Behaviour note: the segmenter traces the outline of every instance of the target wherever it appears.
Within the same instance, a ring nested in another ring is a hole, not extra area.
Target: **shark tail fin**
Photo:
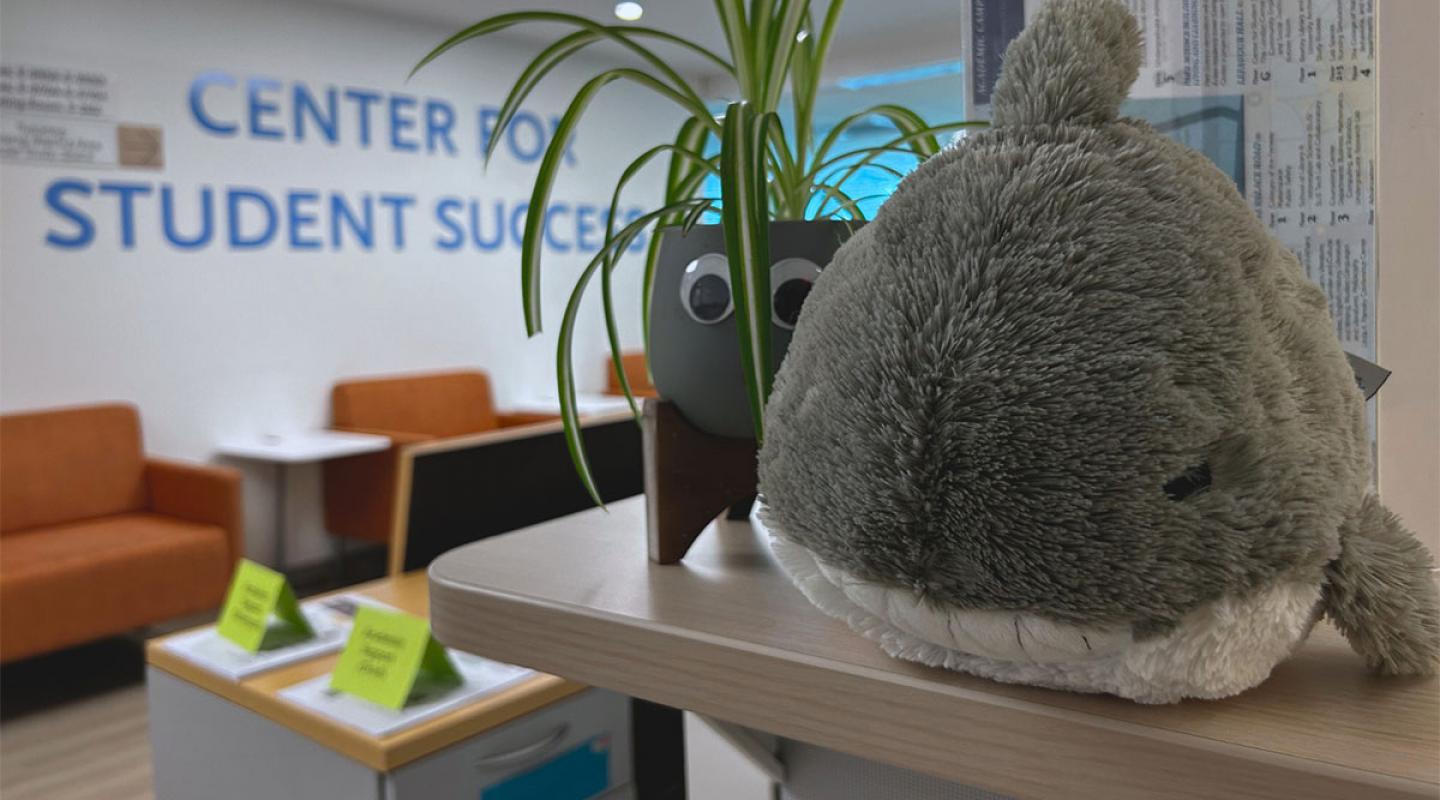
[[[1355,521],[1341,532],[1341,555],[1327,567],[1327,584],[1323,597],[1325,612],[1372,669],[1384,675],[1434,675],[1440,655],[1440,598],[1431,556],[1410,531],[1373,494],[1367,496]]]

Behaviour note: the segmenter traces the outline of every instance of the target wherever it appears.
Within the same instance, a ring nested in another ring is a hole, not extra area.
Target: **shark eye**
[[[1191,467],[1173,478],[1163,486],[1163,490],[1172,501],[1179,501],[1184,500],[1207,489],[1211,485],[1212,477],[1210,465],[1206,461]]]
[[[800,258],[786,258],[771,266],[772,314],[774,323],[779,327],[789,330],[793,329],[799,317],[801,308],[809,294],[814,282],[820,273],[820,268],[808,259]]]
[[[688,315],[696,322],[707,325],[719,323],[728,317],[734,311],[730,285],[728,261],[724,255],[717,253],[707,253],[690,262],[686,267],[680,286],[680,300]]]

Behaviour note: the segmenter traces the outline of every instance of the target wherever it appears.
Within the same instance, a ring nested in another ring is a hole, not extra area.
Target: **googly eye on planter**
[[[801,308],[822,268],[806,258],[786,258],[775,263],[771,268],[772,314],[774,324],[788,330],[793,330],[800,314]]]
[[[722,253],[707,253],[693,260],[686,266],[680,287],[680,301],[687,314],[698,323],[709,325],[718,323],[731,316],[734,307],[730,284],[728,261]]]
[[[677,226],[658,231],[659,249],[650,290],[647,353],[655,387],[662,398],[674,404],[689,423],[712,435],[751,439],[755,432],[738,341],[737,313],[722,225],[701,223],[687,230]],[[771,296],[770,369],[773,374],[785,357],[801,310],[817,277],[844,242],[863,227],[863,223],[833,220],[771,221],[769,231]]]

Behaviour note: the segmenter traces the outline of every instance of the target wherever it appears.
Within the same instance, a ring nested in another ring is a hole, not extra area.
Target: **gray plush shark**
[[[766,521],[779,559],[811,602],[879,641],[891,655],[1007,681],[1114,694],[1148,703],[1228,696],[1257,685],[1327,614],[1371,667],[1387,674],[1432,673],[1440,650],[1440,614],[1429,554],[1372,493],[1363,402],[1321,294],[1286,248],[1271,238],[1228,178],[1201,155],[1117,112],[1138,72],[1141,51],[1136,22],[1116,0],[1054,0],[1008,49],[994,98],[993,127],[930,159],[907,178],[870,223],[858,231],[819,278],[803,310],[766,413],[766,436],[759,463]]]

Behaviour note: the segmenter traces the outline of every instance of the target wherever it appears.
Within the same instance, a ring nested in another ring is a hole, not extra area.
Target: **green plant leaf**
[[[647,28],[629,27],[590,27],[574,32],[549,45],[528,64],[513,84],[498,112],[483,156],[487,164],[500,142],[502,133],[507,129],[524,102],[543,79],[566,59],[591,44],[611,38],[625,35],[655,37],[696,50],[716,62],[726,74],[734,74],[733,67],[709,51],[673,35]],[[700,100],[698,93],[682,80],[680,85],[693,100]]]
[[[764,152],[768,127],[776,121],[773,112],[757,115],[749,103],[742,101],[729,104],[724,120],[721,157],[722,217],[745,383],[758,443],[763,441],[763,410],[770,391],[771,377],[769,368],[771,311],[766,173]]]
[[[804,218],[816,200],[822,216],[863,219],[860,204],[874,196],[853,198],[841,188],[858,170],[871,169],[901,177],[899,170],[875,162],[885,152],[901,152],[922,159],[940,150],[936,133],[984,123],[929,124],[905,107],[886,103],[844,120],[814,148],[813,116],[824,66],[845,2],[830,0],[817,32],[810,0],[747,0],[731,0],[712,0],[725,36],[729,59],[674,35],[641,26],[610,26],[573,14],[537,11],[500,14],[458,31],[419,60],[411,75],[459,44],[524,24],[557,23],[574,29],[546,46],[523,69],[505,97],[485,151],[487,160],[537,86],[561,65],[592,44],[609,42],[627,50],[644,62],[641,69],[624,67],[606,70],[584,82],[552,132],[532,188],[521,256],[521,277],[527,333],[540,332],[540,277],[547,208],[568,144],[589,104],[604,86],[619,79],[634,82],[678,104],[688,115],[671,143],[649,148],[625,169],[615,187],[603,245],[574,285],[560,333],[557,380],[570,455],[593,500],[600,502],[580,439],[570,352],[578,307],[595,270],[600,269],[606,329],[611,358],[632,411],[639,411],[620,361],[619,328],[613,301],[612,275],[622,255],[651,224],[657,228],[646,247],[643,282],[643,322],[647,350],[650,339],[651,303],[664,226],[678,225],[686,233],[714,208],[715,199],[698,197],[718,158],[722,189],[721,208],[747,391],[757,438],[763,440],[763,410],[770,391],[769,225],[772,218]],[[735,78],[742,102],[730,105],[721,125],[683,74],[646,45],[653,42],[695,52]],[[644,165],[663,154],[669,157],[662,206],[616,229],[620,194]],[[891,120],[902,135],[887,143],[835,155],[831,152],[844,130],[868,115],[879,113]],[[794,139],[788,138],[775,113],[787,83],[792,94]],[[712,135],[721,140],[720,156],[705,158],[706,144]]]
[[[690,198],[693,193],[704,181],[696,176],[705,174],[697,169],[687,169],[686,164],[678,155],[671,158],[667,172],[664,201],[668,204]],[[650,338],[651,300],[654,279],[659,257],[660,236],[651,237],[648,245],[642,282],[642,323],[644,342],[648,352]],[[705,144],[710,134],[709,128],[700,121],[693,118],[683,121],[674,141],[675,147],[694,153],[703,153]],[[656,230],[677,221],[673,214],[657,219]],[[694,184],[692,189],[686,184]]]
[[[822,170],[839,165],[847,159],[869,154],[876,156],[885,152],[894,152],[909,153],[923,160],[922,156],[911,147],[906,146],[917,138],[972,127],[988,127],[989,123],[982,121],[958,121],[937,125],[931,125],[911,133],[902,134],[878,145],[857,148],[816,162],[807,173],[807,177],[813,178]]]
[[[906,177],[907,173],[875,161],[871,161],[860,165],[861,169],[877,170],[897,179],[902,180]],[[815,186],[824,185],[838,185],[830,181],[832,177],[848,167],[841,165],[816,182]],[[912,151],[896,148],[895,152],[903,153],[909,155],[915,155]]]
[[[634,37],[652,38],[690,51],[704,58],[722,70],[726,74],[734,76],[734,66],[717,53],[686,38],[657,29],[640,26],[610,26],[611,30],[623,35]]]
[[[821,141],[815,152],[817,162],[825,159],[830,149],[843,133],[854,125],[865,121],[874,116],[883,116],[895,125],[901,135],[917,134],[911,149],[925,156],[933,155],[939,148],[933,133],[927,134],[921,133],[931,127],[917,114],[900,106],[892,104],[878,104],[846,116],[836,123]]]
[[[763,84],[768,78],[766,53],[771,41],[771,31],[775,24],[775,0],[751,0],[748,18],[750,29],[749,36],[751,43],[751,50],[754,61],[752,65],[758,80]],[[747,98],[756,104],[760,98]]]
[[[704,213],[713,209],[714,205],[714,201],[708,198],[703,198],[701,203],[697,204],[693,209],[686,214],[681,223],[681,227],[682,235],[688,235],[696,224],[698,224]]]
[[[871,194],[846,200],[833,210],[818,218],[825,218],[834,219],[840,212],[847,212],[851,215],[849,219],[856,221],[865,221],[866,217],[860,209],[859,204],[868,200],[885,198],[889,195],[882,193],[873,193]]]
[[[735,70],[735,77],[742,96],[753,97],[757,95],[755,72],[753,64],[753,55],[755,47],[746,18],[743,0],[714,0],[716,11],[726,38],[727,44]]]
[[[597,506],[604,506],[586,456],[577,407],[573,365],[573,340],[575,325],[587,285],[597,270],[605,267],[629,246],[636,236],[653,221],[667,214],[685,212],[693,201],[667,205],[639,217],[627,224],[610,243],[600,249],[582,271],[576,282],[566,306],[557,339],[557,388],[566,443],[572,462],[582,483]]]
[[[831,0],[830,4],[816,42],[815,56],[816,70],[820,70],[828,56],[828,51],[833,40],[834,32],[837,26],[840,15],[844,7],[844,0]]]
[[[832,200],[841,206],[854,202],[853,198],[847,193],[835,186],[821,183],[811,187],[819,201],[819,206],[815,209],[814,218],[819,219],[829,217],[829,212],[825,211]]]
[[[802,219],[804,214],[805,198],[800,187],[800,176],[801,170],[792,153],[785,132],[777,114],[767,129],[768,147],[765,154],[773,166],[773,178],[770,182],[772,207],[775,217],[785,217],[793,219]]]
[[[797,52],[797,60],[803,61],[793,78],[792,93],[794,98],[796,149],[802,160],[809,158],[811,138],[813,134],[813,113],[824,65],[839,17],[844,7],[844,0],[831,0],[819,31],[809,28],[811,34],[802,45],[803,60]],[[798,184],[801,195],[805,195],[803,176]],[[796,70],[796,60],[792,60],[792,70]]]
[[[602,36],[630,50],[672,82],[676,89],[689,90],[688,82],[662,58],[633,40],[632,36],[637,34],[659,39],[697,52],[725,68],[730,66],[716,54],[681,37],[655,29],[639,26],[607,26],[582,16],[558,12],[538,11],[522,11],[496,15],[462,29],[444,40],[421,59],[410,72],[411,77],[437,58],[460,44],[522,24],[535,23],[556,23],[567,24]],[[690,90],[698,101],[699,95]]]
[[[521,256],[521,279],[524,317],[528,336],[541,331],[540,264],[548,202],[570,138],[589,104],[596,94],[608,84],[617,80],[626,79],[648,87],[684,106],[689,103],[676,92],[651,76],[630,68],[616,68],[597,75],[580,88],[554,130],[544,155],[533,187],[526,217]],[[699,111],[714,124],[702,106]]]
[[[677,157],[689,159],[702,169],[718,174],[718,167],[712,163],[719,158],[705,159],[697,154],[671,144],[662,144],[645,151],[628,165],[614,188],[607,218],[604,244],[607,249],[615,237],[615,220],[624,188],[655,156],[668,152]],[[613,303],[612,276],[615,261],[612,257],[601,272],[603,305],[606,328],[611,350],[611,359],[622,391],[634,415],[639,419],[640,410],[633,395],[633,391],[622,365],[618,326]]]
[[[787,0],[780,6],[780,15],[764,40],[766,47],[760,51],[760,58],[768,60],[764,67],[762,82],[764,94],[759,100],[762,104],[760,111],[771,112],[778,108],[786,82],[786,78],[793,55],[799,43],[796,38],[808,13],[809,0]]]
[[[483,161],[487,165],[514,116],[540,81],[567,58],[592,43],[599,40],[600,36],[592,31],[582,30],[573,33],[551,44],[529,62],[511,87],[500,107],[483,154]]]
[[[793,127],[792,131],[795,139],[795,151],[802,161],[810,149],[810,139],[812,132],[814,91],[818,85],[816,78],[815,46],[813,33],[797,45],[790,63],[791,96]],[[806,29],[813,27],[807,14]]]

